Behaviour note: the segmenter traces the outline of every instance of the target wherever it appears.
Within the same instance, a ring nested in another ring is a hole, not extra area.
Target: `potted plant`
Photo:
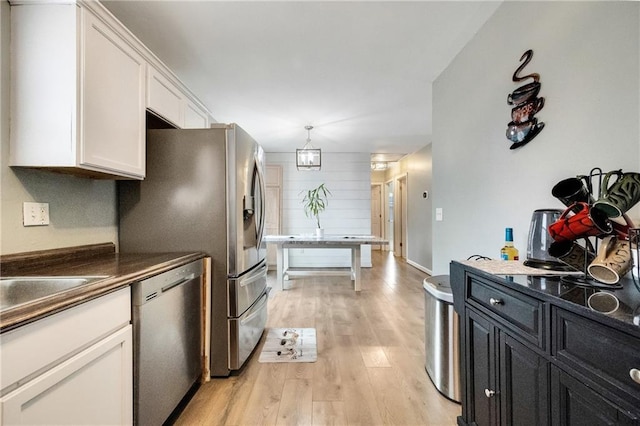
[[[302,202],[304,207],[305,215],[308,217],[314,217],[317,223],[316,234],[319,237],[323,237],[323,229],[321,226],[319,216],[321,212],[325,209],[328,203],[328,197],[331,193],[326,187],[324,182],[314,189],[306,191]]]

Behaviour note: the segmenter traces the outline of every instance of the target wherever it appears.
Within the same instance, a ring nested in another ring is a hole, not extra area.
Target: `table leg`
[[[289,276],[288,272],[289,268],[289,248],[287,247],[283,247],[283,280],[285,281],[289,281]]]
[[[358,292],[361,291],[361,249],[360,244],[352,248],[352,273],[355,277],[354,282],[354,290]]]
[[[283,245],[278,243],[277,248],[277,272],[276,270],[277,278],[276,276],[278,286],[280,291],[284,290],[283,281]]]

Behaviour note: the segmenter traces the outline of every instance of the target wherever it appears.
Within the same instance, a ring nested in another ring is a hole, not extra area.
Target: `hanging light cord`
[[[311,142],[310,136],[310,132],[313,128],[313,126],[309,125],[305,126],[305,130],[306,129],[308,133],[307,142],[303,148],[303,149],[307,149],[310,146]]]

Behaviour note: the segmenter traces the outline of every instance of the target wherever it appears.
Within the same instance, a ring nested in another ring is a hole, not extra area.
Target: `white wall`
[[[427,272],[432,272],[432,259],[432,147],[430,144],[409,156],[405,159],[406,163],[408,185],[408,201],[407,205],[408,211],[407,262]],[[427,198],[422,197],[425,190],[428,194]]]
[[[434,83],[433,138],[433,208],[444,208],[444,222],[434,222],[434,274],[448,273],[450,261],[476,254],[497,258],[504,239],[504,227],[514,227],[514,239],[522,258],[526,257],[527,233],[532,212],[539,208],[564,208],[550,193],[554,184],[563,178],[588,173],[594,167],[640,172],[639,88],[640,4],[636,2],[614,2],[505,2]],[[511,108],[506,102],[507,95],[520,85],[510,79],[526,49],[533,49],[533,59],[523,73],[536,72],[541,75],[541,96],[546,97],[546,106],[535,116],[547,125],[538,137],[520,149],[512,150],[505,134]],[[640,219],[640,207],[636,207],[631,214],[634,219]]]
[[[331,192],[326,210],[319,216],[325,234],[371,235],[370,157],[368,153],[329,153],[322,151],[322,167],[320,171],[298,171],[295,167],[295,153],[266,153],[266,160],[269,165],[281,165],[283,171],[282,234],[315,234],[315,219],[306,217],[303,209],[301,192],[314,188],[323,182]],[[308,250],[290,250],[291,266],[350,266],[350,250],[325,250],[319,251]],[[362,246],[362,266],[371,266],[371,257],[370,246]]]
[[[35,170],[21,169],[11,169],[8,165],[9,150],[10,48],[10,6],[6,0],[0,0],[0,142],[1,146],[0,177],[1,198],[0,205],[0,254],[4,254],[106,242],[117,242],[116,196],[115,182],[90,180]],[[50,209],[50,226],[22,227],[22,204],[26,201],[48,202]]]
[[[433,263],[432,258],[433,254],[432,233],[432,202],[433,198],[432,175],[432,147],[430,143],[421,149],[403,158],[398,162],[393,164],[384,172],[372,172],[372,180],[382,183],[397,179],[401,176],[407,175],[407,233],[406,238],[407,256],[406,260],[409,264],[427,273],[431,273]],[[426,190],[428,198],[422,197]]]

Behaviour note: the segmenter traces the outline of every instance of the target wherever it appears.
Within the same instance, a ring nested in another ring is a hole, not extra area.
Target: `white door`
[[[281,229],[282,177],[282,167],[275,165],[266,165],[266,176],[265,180],[266,185],[265,212],[265,235],[277,235],[281,233]],[[272,266],[276,266],[276,246],[272,244],[267,244],[267,265]]]
[[[371,233],[373,236],[382,237],[383,218],[382,213],[382,188],[380,184],[371,185]],[[371,250],[380,250],[382,246],[378,245],[373,245]]]
[[[394,220],[394,254],[403,258],[406,258],[407,254],[406,247],[406,233],[407,211],[407,176],[405,175],[398,177],[396,181]]]
[[[395,210],[395,187],[394,189],[395,183],[394,181],[390,181],[385,183],[385,211],[386,215],[385,220],[385,237],[389,242],[388,249],[394,252],[395,248],[394,236],[395,230],[394,222]]]
[[[401,211],[400,215],[401,219],[400,233],[401,243],[401,257],[405,259],[409,256],[407,255],[408,249],[407,242],[408,208],[408,193],[407,176],[405,175],[399,180],[400,186],[401,201],[400,204]]]

